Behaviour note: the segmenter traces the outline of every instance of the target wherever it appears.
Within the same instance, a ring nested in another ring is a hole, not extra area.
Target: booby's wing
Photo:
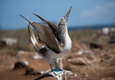
[[[40,42],[41,41],[46,44],[46,46],[56,53],[58,53],[56,54],[60,53],[60,48],[59,48],[56,40],[55,37],[54,33],[52,31],[48,26],[44,25],[34,22],[30,25],[32,25],[34,27],[37,32]]]
[[[37,41],[34,34],[30,24],[29,17],[27,22],[28,26],[28,31],[30,39],[36,49],[39,50],[44,47],[44,45],[37,42]]]
[[[58,35],[57,33],[58,38],[61,40],[62,48],[65,44],[65,39],[64,41],[65,37],[65,30],[67,30],[67,24],[70,12],[72,8],[72,6],[71,6],[65,16],[61,18],[58,24]]]
[[[48,21],[38,15],[34,13],[33,14],[39,18],[47,24],[48,24],[50,28],[51,28],[55,35],[57,35],[58,27],[56,24]]]
[[[55,38],[55,36],[53,32],[48,26],[37,23],[36,22],[30,23],[29,20],[28,20],[21,15],[19,16],[23,17],[26,21],[27,20],[29,24],[30,24],[34,27],[37,32],[40,42],[41,41],[46,44],[46,46],[56,53],[56,54],[60,53],[60,47],[59,49],[58,44]],[[29,32],[31,32],[33,34],[31,31],[30,26],[29,28]]]
[[[47,24],[48,24],[51,29],[55,35],[56,38],[59,44],[60,44],[61,41],[59,37],[58,36],[58,26],[54,23],[48,21],[38,15],[34,13],[33,14],[39,18]]]

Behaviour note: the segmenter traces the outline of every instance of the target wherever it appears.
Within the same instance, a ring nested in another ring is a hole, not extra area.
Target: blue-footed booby
[[[68,11],[65,16],[60,19],[58,26],[55,24],[44,19],[38,15],[37,14],[33,14],[36,16],[46,23],[47,25],[48,23],[48,26],[35,22],[32,23],[21,15],[20,16],[24,18],[26,20],[27,20],[28,27],[28,31],[29,33],[30,39],[34,47],[35,52],[41,56],[42,57],[46,59],[50,65],[52,73],[53,71],[55,75],[56,73],[56,75],[62,72],[63,70],[60,68],[58,66],[56,62],[56,59],[59,58],[65,57],[70,51],[72,46],[72,43],[68,33],[67,25],[68,19],[72,6],[71,6],[69,10]],[[32,25],[35,29],[36,31],[38,36],[38,40],[36,39],[32,29],[31,26]],[[56,66],[56,69],[53,69],[52,64],[52,62],[54,62]]]

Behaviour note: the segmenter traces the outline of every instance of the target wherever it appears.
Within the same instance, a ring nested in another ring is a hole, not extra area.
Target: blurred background
[[[63,69],[69,70],[73,72],[90,78],[94,80],[100,80],[104,78],[110,79],[113,80],[115,79],[115,0],[94,0],[96,1],[88,0],[83,0],[85,1],[77,0],[68,1],[56,0],[58,1],[50,0],[45,1],[41,0],[18,0],[20,1],[12,0],[0,0],[0,74],[1,80],[16,80],[16,78],[19,77],[17,80],[23,80],[21,79],[29,80],[34,79],[50,70],[50,67],[47,68],[43,65],[49,66],[48,63],[34,52],[33,46],[29,38],[27,27],[27,22],[22,18],[18,15],[20,14],[27,18],[29,15],[30,22],[37,22],[43,24],[45,23],[40,20],[40,19],[36,17],[36,16],[32,14],[35,13],[39,15],[45,19],[54,23],[58,25],[59,20],[64,16],[70,7],[72,5],[72,9],[69,18],[68,22],[68,26],[69,34],[73,42],[72,49],[69,55],[62,59],[58,59],[59,65],[63,65]],[[9,77],[13,75],[16,75],[13,77]],[[44,64],[40,63],[43,61]],[[35,34],[36,36],[36,32],[34,30]],[[29,74],[29,77],[28,75],[24,74]],[[63,64],[66,63],[68,64]],[[4,75],[7,74],[9,75]]]

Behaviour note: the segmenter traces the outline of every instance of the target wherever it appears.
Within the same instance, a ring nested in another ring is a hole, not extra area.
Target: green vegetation
[[[91,40],[92,42],[93,37],[92,39],[93,35],[97,32],[91,29],[82,29],[84,30],[73,31],[69,31],[69,34],[72,40],[77,40],[81,42],[86,44],[88,47]]]
[[[28,30],[26,29],[20,29],[18,30],[11,30],[5,31],[7,30],[2,30],[0,31],[1,35],[0,33],[0,39],[5,38],[3,37],[9,38],[13,38],[17,39],[18,42],[17,43],[10,46],[8,46],[4,49],[6,49],[8,54],[13,55],[14,54],[19,50],[30,51],[34,51],[33,47],[31,46],[29,46],[30,41],[28,33]]]
[[[82,29],[84,30],[73,31],[69,31],[69,34],[72,39],[82,40],[87,38],[88,37],[92,36],[95,32],[94,30],[90,29]]]
[[[16,52],[20,50],[29,51],[34,51],[33,47],[32,47],[25,43],[25,44],[21,42],[18,41],[17,43],[12,45],[8,46],[5,48],[8,54],[12,55],[16,53]]]
[[[21,29],[17,30],[7,30],[9,31],[4,30],[0,31],[1,35],[0,34],[1,38],[7,37],[6,38],[8,37],[11,38],[15,38],[19,41],[23,42],[24,43],[28,43],[29,42],[29,38],[28,31],[27,29]]]

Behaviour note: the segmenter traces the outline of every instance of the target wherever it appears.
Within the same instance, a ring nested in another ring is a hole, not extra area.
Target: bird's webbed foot
[[[57,67],[57,68],[53,70],[53,73],[57,75],[61,73],[63,70],[62,69]]]
[[[54,64],[55,62],[56,68],[53,70],[54,74],[58,75],[59,74],[63,71],[62,69],[58,67],[57,62],[55,60]]]

